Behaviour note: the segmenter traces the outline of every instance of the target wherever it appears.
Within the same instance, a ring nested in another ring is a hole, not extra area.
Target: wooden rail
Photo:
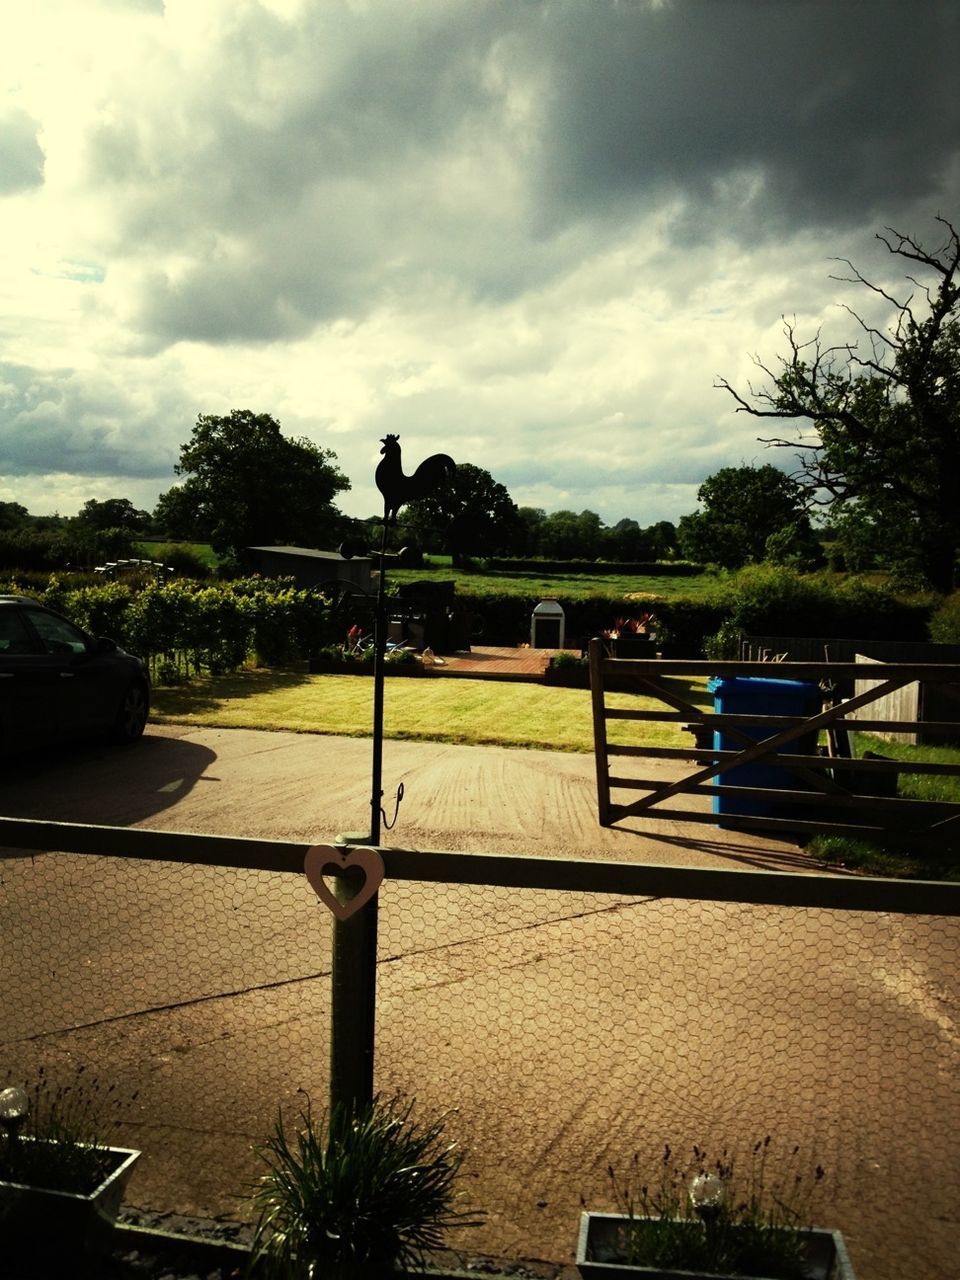
[[[589,648],[599,821],[604,827],[628,817],[664,818],[786,835],[817,832],[840,833],[929,848],[943,847],[952,835],[960,842],[960,804],[898,796],[897,781],[903,773],[960,776],[960,765],[854,756],[849,749],[851,732],[914,732],[921,727],[916,721],[870,718],[874,704],[890,706],[889,694],[919,681],[925,686],[960,687],[960,665],[908,662],[865,665],[858,663],[610,659],[602,640],[593,639]],[[705,710],[691,699],[689,678],[736,677],[809,682],[813,688],[805,714],[768,712],[758,685],[757,711]],[[607,724],[613,721],[681,724],[691,732],[691,747],[659,747],[610,743]],[[670,782],[635,776],[619,769],[619,762],[644,758],[686,761],[694,767],[683,776]],[[611,687],[648,696],[665,709],[609,707],[605,698]],[[960,721],[924,722],[922,729],[960,743]],[[707,798],[711,806],[691,810],[671,808],[668,802],[682,794]],[[866,675],[876,683],[849,698],[841,698],[837,690]],[[612,791],[644,792],[639,798],[620,803],[612,801]]]
[[[385,888],[392,881],[500,886],[528,890],[585,892],[688,900],[741,902],[762,905],[960,917],[960,883],[892,879],[838,874],[735,870],[607,861],[389,848],[379,848],[385,867]],[[183,833],[0,817],[0,857],[3,847],[59,854],[76,854],[236,868],[302,875],[308,844],[278,840]]]

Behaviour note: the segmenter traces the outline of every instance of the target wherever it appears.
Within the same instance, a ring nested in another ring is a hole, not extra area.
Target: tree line
[[[951,223],[939,217],[945,240],[930,251],[915,238],[890,230],[877,236],[891,254],[910,265],[902,294],[874,284],[844,259],[845,274],[831,278],[861,286],[883,302],[891,318],[881,329],[847,307],[859,339],[825,347],[818,333],[806,339],[785,321],[786,353],[773,368],[756,361],[764,382],[743,392],[721,377],[715,385],[732,395],[738,412],[800,423],[794,438],[774,436],[763,443],[793,452],[798,464],[791,473],[770,464],[721,468],[698,488],[698,511],[644,528],[628,517],[608,527],[595,512],[519,507],[487,470],[465,461],[434,494],[404,507],[395,534],[398,543],[453,555],[455,561],[488,556],[638,560],[685,558],[732,568],[764,560],[808,570],[823,564],[825,542],[842,554],[845,567],[860,570],[879,561],[944,592],[954,588],[960,535],[960,237]],[[335,499],[351,487],[333,452],[305,439],[288,438],[272,415],[237,409],[226,416],[201,414],[174,467],[179,481],[162,494],[153,513],[137,511],[127,499],[89,500],[76,518],[32,517],[19,503],[0,503],[0,552],[9,564],[12,545],[25,529],[52,542],[69,535],[79,549],[153,533],[172,539],[209,541],[220,554],[239,558],[246,546],[289,543],[330,549],[347,538],[374,540],[375,515],[362,522],[340,513]]]

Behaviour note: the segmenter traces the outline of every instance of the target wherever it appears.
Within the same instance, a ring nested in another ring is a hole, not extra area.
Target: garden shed
[[[295,546],[260,546],[246,548],[245,560],[253,571],[268,577],[292,577],[298,587],[305,589],[335,580],[350,583],[368,593],[371,589],[371,559],[367,557],[346,558],[339,553]]]

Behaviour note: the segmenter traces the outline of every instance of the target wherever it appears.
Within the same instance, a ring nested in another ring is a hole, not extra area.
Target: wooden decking
[[[431,674],[447,676],[519,681],[542,680],[551,657],[558,650],[538,648],[514,647],[473,646],[471,650],[443,656],[431,668]]]

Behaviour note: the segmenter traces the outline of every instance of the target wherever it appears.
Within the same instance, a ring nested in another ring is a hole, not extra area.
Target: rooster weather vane
[[[381,806],[382,794],[382,762],[384,671],[387,631],[385,567],[388,535],[401,505],[431,496],[455,473],[456,465],[449,455],[442,453],[432,455],[421,462],[412,475],[406,476],[403,471],[399,436],[388,433],[381,441],[381,460],[376,469],[375,482],[384,500],[383,528],[379,558],[379,576],[375,620],[373,739],[370,845],[377,846],[380,842],[381,818],[386,822]],[[403,793],[403,783],[397,789],[394,823]]]
[[[406,476],[402,469],[401,449],[398,435],[388,434],[381,440],[383,460],[376,467],[375,482],[384,499],[384,524],[395,521],[398,510],[403,504],[430,496],[445,480],[455,473],[455,463],[449,455],[442,453],[432,455],[421,462],[412,476]]]

